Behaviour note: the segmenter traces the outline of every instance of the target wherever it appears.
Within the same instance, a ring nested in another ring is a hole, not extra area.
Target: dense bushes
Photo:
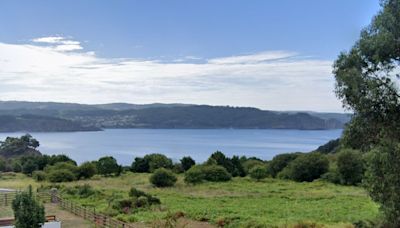
[[[185,178],[184,179],[186,183],[195,184],[205,181],[219,182],[228,181],[231,179],[231,176],[224,167],[217,165],[210,165],[204,164],[206,165],[200,165],[194,166],[188,170],[185,174]]]
[[[286,154],[280,154],[275,156],[268,164],[268,172],[272,177],[276,177],[278,174],[280,172],[285,168],[287,167],[289,163],[296,159],[300,154],[301,153],[288,153]]]
[[[265,166],[257,165],[250,169],[249,173],[250,177],[257,180],[258,181],[267,177],[268,176],[268,172]]]
[[[288,166],[281,171],[278,175],[279,178],[289,179],[297,181],[312,181],[319,178],[328,171],[329,166],[329,162],[327,158],[323,155],[319,153],[313,152],[315,153],[310,153],[299,155],[298,157],[288,164]]]
[[[170,169],[174,166],[172,160],[161,154],[151,154],[147,155],[142,158],[135,158],[135,160],[132,164],[130,169],[134,172],[152,172],[156,170],[156,169],[163,168]]]
[[[361,153],[355,150],[346,149],[341,151],[340,151],[337,157],[337,170],[340,177],[341,181],[342,184],[353,185],[361,182],[363,177],[364,171],[364,161],[363,161]]]
[[[180,160],[183,170],[186,171],[190,169],[190,168],[196,164],[194,160],[191,157],[187,156],[188,157],[184,157]]]
[[[99,159],[96,163],[97,170],[98,174],[105,175],[103,176],[115,175],[119,175],[122,171],[122,167],[117,163],[116,159],[110,156],[106,156]]]
[[[160,168],[156,170],[155,170],[153,174],[151,175],[150,180],[150,181],[154,186],[159,187],[169,187],[174,185],[177,180],[176,176],[173,173],[173,172],[164,168]]]

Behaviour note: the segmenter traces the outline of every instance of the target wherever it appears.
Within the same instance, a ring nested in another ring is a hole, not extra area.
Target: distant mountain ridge
[[[86,104],[46,102],[6,101],[0,101],[0,131],[68,131],[99,130],[103,128],[170,128],[183,129],[194,128],[203,129],[226,128],[251,129],[335,129],[342,128],[350,118],[349,114],[306,112],[284,112],[260,110],[256,108],[200,105],[182,104],[165,104],[161,103],[147,104],[140,104],[118,103],[90,105]],[[2,122],[1,118],[10,118],[15,117],[13,122]],[[31,119],[25,120],[28,115]],[[32,126],[28,125],[31,120]]]

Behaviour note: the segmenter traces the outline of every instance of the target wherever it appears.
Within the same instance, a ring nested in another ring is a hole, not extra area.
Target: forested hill
[[[153,104],[141,105],[121,103],[98,105],[89,105],[66,103],[42,102],[32,102],[2,101],[0,105],[0,131],[67,131],[98,130],[102,128],[193,128],[203,129],[224,128],[255,129],[333,129],[342,128],[349,117],[344,114],[301,112],[284,112],[266,111],[254,108],[199,105],[173,104]],[[3,121],[8,117],[11,121]]]

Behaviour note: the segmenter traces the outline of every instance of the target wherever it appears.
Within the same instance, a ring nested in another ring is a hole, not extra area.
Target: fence
[[[44,191],[35,193],[37,198],[43,202],[49,202],[57,204],[63,209],[70,212],[75,215],[81,217],[86,220],[93,222],[97,227],[104,228],[137,228],[134,225],[123,222],[101,213],[96,212],[94,208],[88,208],[80,205],[69,200],[67,200],[58,195],[56,191],[48,192],[42,192]],[[16,197],[17,192],[2,192],[0,195],[0,206],[10,206],[12,201]]]

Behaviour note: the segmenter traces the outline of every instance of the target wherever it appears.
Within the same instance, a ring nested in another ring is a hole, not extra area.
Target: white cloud
[[[197,58],[185,57],[182,62],[164,62],[157,59],[148,61],[133,59],[113,59],[99,58],[92,52],[83,52],[79,42],[61,37],[46,37],[33,40],[34,44],[12,44],[0,43],[0,99],[8,100],[58,101],[88,103],[127,102],[136,103],[167,102],[196,103],[218,105],[253,106],[265,109],[282,110],[296,110],[341,111],[341,106],[333,93],[334,80],[331,74],[332,61],[304,58],[293,52],[277,51],[217,58],[196,62]],[[35,45],[38,41],[48,45]]]
[[[49,37],[44,37],[32,39],[32,42],[37,43],[42,43],[50,45],[52,45],[51,47],[55,49],[57,51],[73,51],[82,50],[83,48],[80,44],[80,42],[79,41],[71,40],[70,39],[58,36],[53,36]]]

